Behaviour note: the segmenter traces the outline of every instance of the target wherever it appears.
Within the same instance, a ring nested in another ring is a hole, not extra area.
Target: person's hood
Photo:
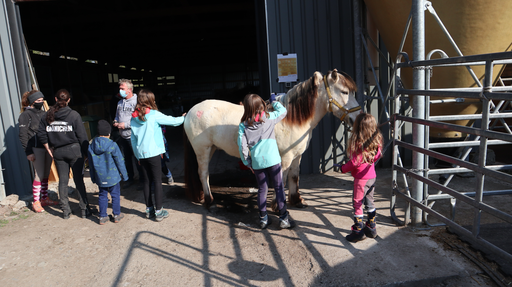
[[[116,143],[107,138],[101,137],[97,137],[95,140],[94,139],[90,145],[91,150],[94,154],[99,155],[111,150],[112,145]]]
[[[143,124],[146,122],[142,121],[138,118],[139,116],[139,110],[135,110],[132,114],[132,116],[138,123]],[[146,108],[145,115],[146,113],[146,115],[150,113],[151,109],[150,108]]]
[[[262,117],[257,119],[261,121],[255,121],[252,126],[245,124],[246,129],[253,130],[257,130],[267,119],[266,114],[264,113],[260,116]]]
[[[55,120],[65,120],[68,116],[73,110],[68,106],[67,106],[58,110],[55,114]]]

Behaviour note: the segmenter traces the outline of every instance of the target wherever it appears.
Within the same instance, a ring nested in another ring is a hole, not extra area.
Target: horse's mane
[[[313,76],[308,80],[296,85],[288,92],[284,98],[284,104],[287,110],[287,114],[283,121],[289,125],[296,125],[300,126],[309,120],[314,116],[316,100],[318,96],[318,83]]]

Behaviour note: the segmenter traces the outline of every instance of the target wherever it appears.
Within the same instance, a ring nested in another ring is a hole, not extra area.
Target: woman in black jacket
[[[84,166],[84,158],[87,154],[88,144],[88,138],[80,115],[68,106],[71,96],[67,90],[62,89],[56,92],[55,98],[56,102],[42,118],[37,134],[43,144],[55,161],[59,178],[59,196],[64,219],[70,218],[71,210],[69,205],[68,192],[69,170],[72,169],[75,186],[79,193],[80,201],[79,205],[82,211],[82,219],[93,215],[87,199],[87,195],[83,178]]]
[[[22,107],[23,111],[20,115],[18,120],[19,124],[19,137],[23,148],[29,161],[31,161],[34,169],[34,178],[32,187],[33,197],[33,202],[32,207],[35,212],[44,212],[43,206],[56,205],[58,202],[51,200],[48,195],[48,179],[51,168],[52,158],[38,139],[36,133],[39,127],[41,118],[44,114],[42,107],[44,103],[44,96],[39,90],[33,90],[23,94],[22,99]]]

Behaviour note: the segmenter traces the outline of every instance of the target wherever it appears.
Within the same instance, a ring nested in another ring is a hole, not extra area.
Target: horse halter
[[[337,106],[343,113],[339,119],[343,122],[346,116],[351,113],[359,110],[362,108],[359,106],[346,110],[348,109],[345,108],[333,98],[329,87],[327,83],[327,77],[325,74],[323,77],[324,83],[329,99],[329,110],[331,113],[333,112],[332,107],[333,104]]]

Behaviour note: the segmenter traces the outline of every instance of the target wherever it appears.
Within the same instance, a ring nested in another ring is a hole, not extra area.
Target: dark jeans
[[[131,182],[134,178],[134,174],[132,158],[135,158],[135,159],[137,163],[137,160],[134,155],[130,139],[125,139],[121,137],[117,140],[117,143],[122,153],[124,158],[125,164],[129,179]],[[140,166],[137,164],[136,165],[139,175],[139,180],[141,180],[142,179]]]
[[[271,167],[265,169],[257,170],[253,170],[259,187],[257,199],[260,212],[260,217],[264,216],[266,213],[268,186],[269,180],[272,180],[276,195],[276,199],[279,211],[280,216],[284,216],[287,212],[286,199],[284,190],[284,186],[282,181],[281,164],[278,164]]]
[[[170,178],[172,177],[172,173],[171,172],[168,168],[166,164],[166,162],[165,157],[161,157],[161,170],[164,175],[168,178]]]
[[[153,206],[152,196],[151,185],[154,184],[155,210],[159,210],[162,208],[163,196],[161,172],[161,159],[160,155],[145,159],[140,159],[141,168],[143,180],[143,189],[146,207],[150,207]]]
[[[121,213],[120,200],[120,182],[115,185],[110,187],[99,187],[99,216],[102,217],[107,217],[108,199],[108,193],[110,192],[112,200],[112,212],[114,215],[118,215]]]
[[[86,209],[88,203],[86,191],[83,178],[84,166],[84,160],[83,160],[79,144],[75,143],[54,149],[53,155],[59,178],[59,196],[61,207],[65,214],[70,214],[71,210],[69,204],[68,192],[69,172],[71,168],[75,185],[79,193],[80,202],[79,205],[82,210]]]

